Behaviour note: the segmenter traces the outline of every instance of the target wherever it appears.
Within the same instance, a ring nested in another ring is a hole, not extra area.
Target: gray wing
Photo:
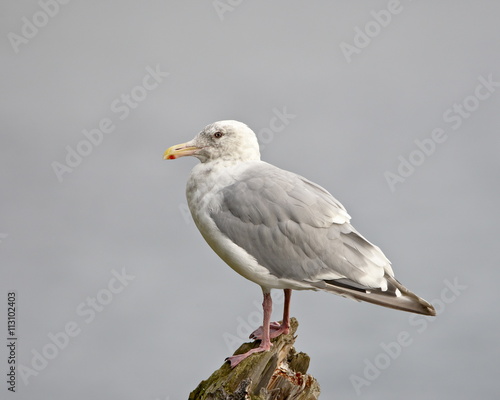
[[[396,280],[389,261],[378,247],[372,244],[356,231],[349,222],[350,218],[342,204],[323,188],[305,178],[263,162],[254,165],[239,176],[237,182],[222,189],[222,201],[220,207],[211,211],[211,216],[220,231],[235,243],[244,249],[276,277],[309,284],[311,288],[329,291],[342,296],[365,301],[392,308],[428,315],[436,315],[432,305],[412,293]]]
[[[393,275],[390,263],[378,247],[365,240],[349,223],[350,218],[345,209],[331,194],[321,187],[300,176],[265,163],[260,163],[245,171],[236,182],[222,190],[223,200],[220,208],[210,213],[219,230],[254,257],[276,277],[301,281],[339,280],[348,285],[376,288],[384,286],[384,274]]]

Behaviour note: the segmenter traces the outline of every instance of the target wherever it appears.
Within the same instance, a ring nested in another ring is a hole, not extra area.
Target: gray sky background
[[[293,292],[292,313],[300,322],[296,348],[312,356],[310,372],[321,382],[323,399],[494,398],[499,392],[498,224],[499,213],[500,4],[496,1],[413,1],[257,2],[220,0],[218,12],[213,2],[111,0],[71,2],[44,10],[37,1],[1,2],[1,10],[0,263],[0,398],[7,398],[7,292],[17,292],[17,392],[13,399],[65,399],[182,400],[234,350],[228,340],[253,325],[261,302],[261,288],[237,275],[213,254],[186,213],[185,182],[196,159],[161,160],[166,147],[189,140],[207,124],[222,119],[240,119],[255,130],[263,146],[262,159],[322,184],[348,208],[354,226],[388,255],[400,282],[438,307],[439,316],[432,320],[316,292]],[[113,131],[94,136],[91,144],[82,131],[100,127]],[[34,354],[46,352],[51,359],[33,369]],[[367,383],[356,391],[351,378],[356,375]],[[131,276],[123,287],[112,273]],[[38,374],[22,378],[20,365]],[[79,159],[66,156],[77,149],[87,154]],[[284,125],[275,115],[284,112],[291,115]],[[400,352],[389,344],[404,337]],[[67,326],[72,335],[66,343],[61,333]],[[276,305],[273,319],[281,318],[281,305]],[[51,334],[59,338],[61,350],[52,344]],[[95,312],[87,299],[98,298]],[[364,371],[370,363],[380,371]],[[132,96],[126,107],[122,95]],[[360,37],[366,29],[372,37]]]

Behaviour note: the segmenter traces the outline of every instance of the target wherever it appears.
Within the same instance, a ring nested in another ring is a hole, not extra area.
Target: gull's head
[[[216,160],[239,161],[245,161],[260,160],[260,154],[258,142],[255,134],[246,124],[233,120],[228,120],[224,121],[219,121],[206,126],[195,138],[188,142],[173,146],[166,150],[164,154],[164,159],[174,159],[185,156],[193,156],[197,158],[202,162],[207,162]]]

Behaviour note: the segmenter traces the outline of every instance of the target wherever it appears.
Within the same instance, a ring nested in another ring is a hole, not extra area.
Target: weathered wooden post
[[[311,376],[306,373],[309,366],[310,357],[302,352],[297,353],[293,346],[296,337],[294,335],[298,327],[298,321],[292,317],[289,335],[282,335],[272,341],[273,345],[271,351],[255,354],[243,361],[232,370],[227,362],[226,362],[206,380],[201,382],[195,390],[189,395],[189,400],[317,400],[321,391],[318,382]],[[256,346],[255,342],[245,343],[236,350],[235,354],[243,353]]]

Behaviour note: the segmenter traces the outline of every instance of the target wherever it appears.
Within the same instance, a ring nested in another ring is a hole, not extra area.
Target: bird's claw
[[[287,326],[282,323],[275,322],[271,322],[270,325],[270,339],[276,338],[277,337],[282,334],[288,334],[289,330],[289,326]],[[263,334],[263,330],[262,326],[260,327],[250,334],[249,338],[255,340],[262,340]]]
[[[230,363],[230,367],[233,368],[246,358],[253,354],[270,350],[270,349],[272,345],[273,344],[269,343],[267,345],[263,344],[256,348],[252,349],[245,353],[231,356],[226,358],[225,361],[227,361]]]

